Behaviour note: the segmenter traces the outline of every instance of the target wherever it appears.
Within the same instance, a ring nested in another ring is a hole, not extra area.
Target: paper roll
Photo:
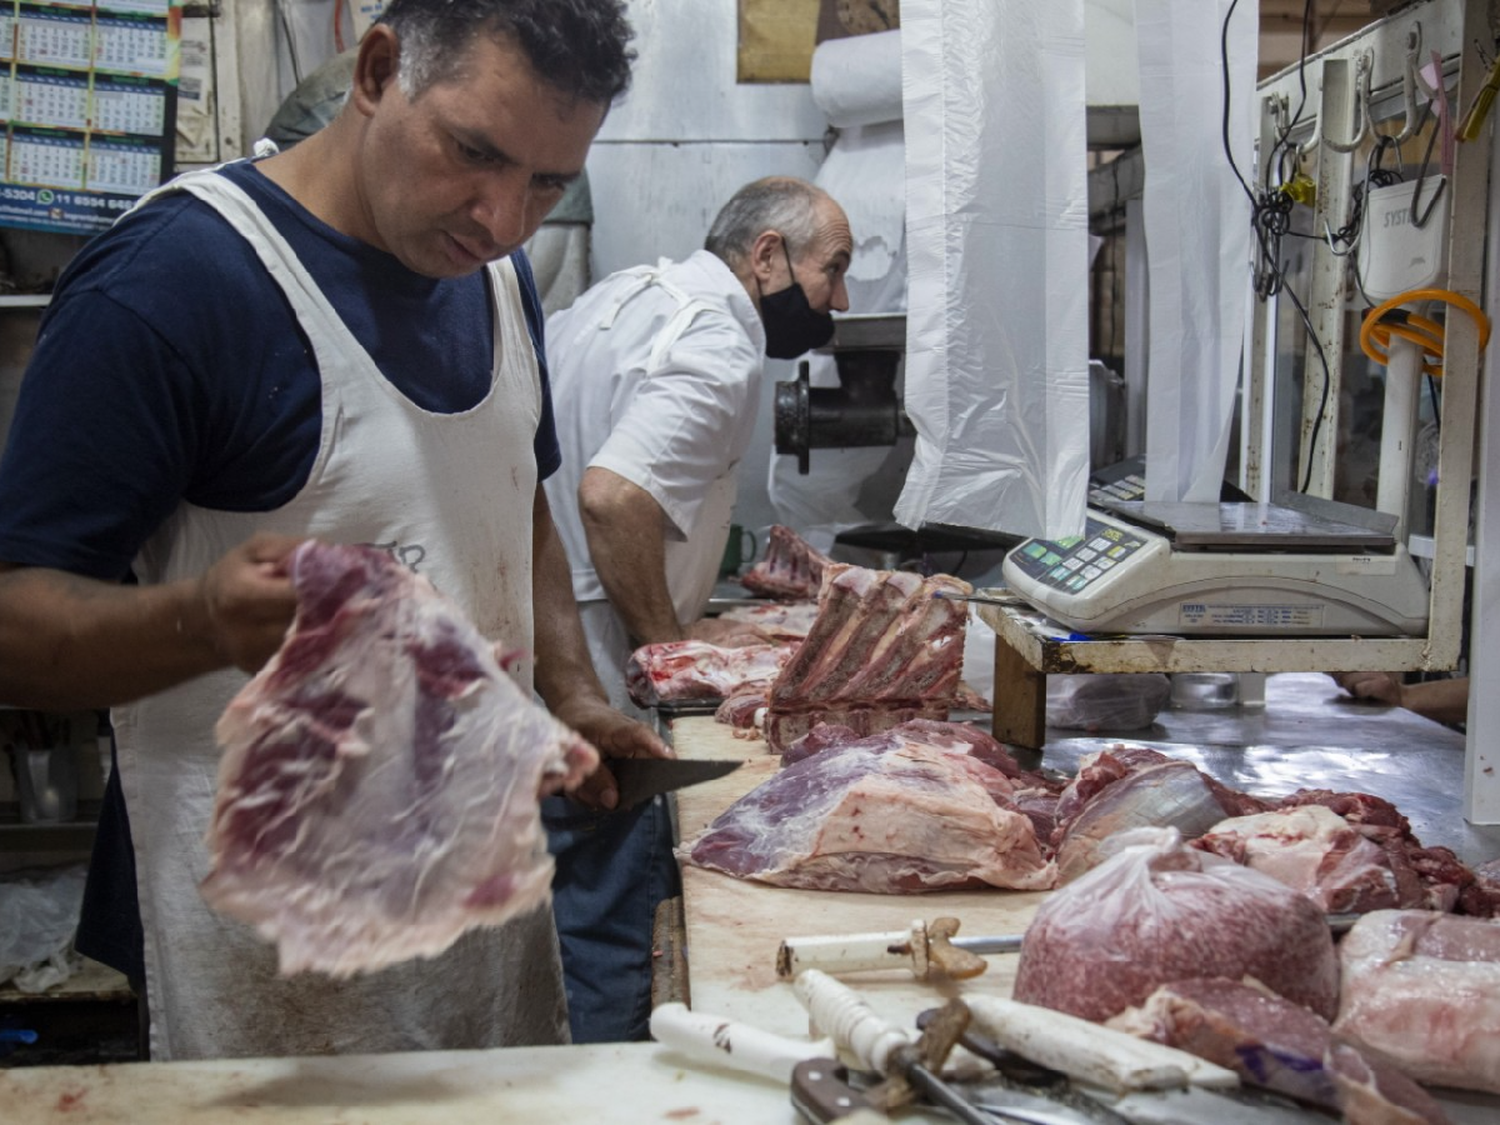
[[[860,126],[901,120],[902,113],[901,33],[899,29],[826,41],[815,48],[811,66],[811,91],[815,102],[834,127]]]

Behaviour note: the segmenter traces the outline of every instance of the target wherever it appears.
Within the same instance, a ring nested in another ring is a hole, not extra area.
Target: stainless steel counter
[[[1406,817],[1422,844],[1448,846],[1470,866],[1500,858],[1500,826],[1470,826],[1461,815],[1465,745],[1464,735],[1404,709],[1353,701],[1328,676],[1315,673],[1283,673],[1267,677],[1264,707],[1237,707],[1215,711],[1164,710],[1152,727],[1139,731],[1090,733],[1048,729],[1041,764],[1072,775],[1082,756],[1121,741],[1145,745],[1191,761],[1224,784],[1256,794],[1284,795],[1303,787],[1368,792],[1393,802]]]

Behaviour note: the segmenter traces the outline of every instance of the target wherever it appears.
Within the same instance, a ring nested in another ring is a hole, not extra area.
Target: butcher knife
[[[712,760],[645,758],[606,759],[604,763],[616,779],[619,795],[617,809],[628,808],[652,797],[727,775],[744,764],[739,760]]]

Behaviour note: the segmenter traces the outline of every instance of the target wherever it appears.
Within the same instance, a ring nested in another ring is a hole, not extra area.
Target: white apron
[[[249,678],[235,669],[202,677],[114,712],[119,765],[133,836],[142,919],[154,1060],[470,1048],[566,1042],[567,1024],[556,936],[550,910],[544,908],[500,928],[471,931],[444,954],[342,982],[309,973],[286,980],[277,977],[275,951],[245,925],[210,912],[196,889],[207,873],[206,829],[211,816],[219,757],[212,730],[226,704]],[[536,482],[533,441],[540,413],[540,380],[511,263],[491,265],[496,352],[492,390],[478,406],[459,414],[433,414],[413,404],[383,377],[271,224],[242,189],[210,171],[182,176],[160,190],[186,190],[211,204],[246,238],[286,294],[315,352],[322,383],[322,431],[319,451],[306,487],[286,505],[272,512],[240,513],[208,510],[184,503],[142,549],[135,571],[144,585],[195,576],[256,530],[383,546],[466,608],[483,634],[530,650],[532,643],[531,529]]]

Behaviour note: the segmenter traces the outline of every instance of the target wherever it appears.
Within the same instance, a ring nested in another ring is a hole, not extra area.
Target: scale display
[[[1059,623],[1084,633],[1219,636],[1399,636],[1420,634],[1426,627],[1429,600],[1427,586],[1411,557],[1388,535],[1263,504],[1122,504],[1120,513],[1089,509],[1084,535],[1060,540],[1029,539],[1009,553],[1002,568],[1008,587]]]

